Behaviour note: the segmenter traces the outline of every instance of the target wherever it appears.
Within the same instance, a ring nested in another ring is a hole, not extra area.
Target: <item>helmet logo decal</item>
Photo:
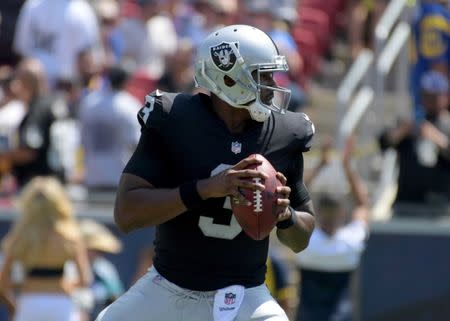
[[[223,43],[210,47],[210,53],[213,61],[216,66],[221,70],[226,72],[231,70],[234,66],[236,62],[236,56],[233,51],[231,47],[229,42],[221,42]],[[234,42],[235,45],[238,49],[238,43]]]

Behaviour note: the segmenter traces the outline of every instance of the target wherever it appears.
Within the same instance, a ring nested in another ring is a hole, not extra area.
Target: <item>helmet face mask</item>
[[[256,98],[257,102],[269,110],[283,114],[286,112],[289,103],[291,91],[288,89],[277,85],[273,78],[276,72],[288,72],[288,66],[284,56],[278,56],[274,59],[280,61],[272,65],[258,65],[256,71],[256,78],[255,80],[257,88],[257,93]]]
[[[243,25],[227,26],[218,30],[207,37],[198,50],[195,68],[195,79],[198,86],[208,90],[233,107],[248,109],[252,118],[257,121],[265,121],[272,111],[282,113],[286,111],[290,97],[290,90],[277,86],[273,78],[273,72],[286,72],[288,68],[285,57],[279,55],[278,50],[270,37],[260,30],[250,26]]]

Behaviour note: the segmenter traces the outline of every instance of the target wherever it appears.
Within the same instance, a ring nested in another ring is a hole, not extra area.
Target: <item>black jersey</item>
[[[310,149],[311,139],[314,133],[314,126],[305,114],[288,112],[285,116],[273,113],[264,123],[250,121],[246,131],[239,134],[231,134],[225,124],[214,112],[208,96],[201,94],[193,95],[156,92],[146,97],[146,105],[140,111],[138,117],[142,127],[141,139],[136,150],[124,171],[142,177],[158,188],[174,188],[187,181],[207,178],[237,163],[251,154],[256,153],[264,155],[271,163],[277,171],[284,173],[292,190],[290,198],[291,204],[295,209],[309,200],[309,195],[303,183],[303,160],[302,153]],[[229,197],[204,200],[203,206],[198,210],[190,210],[157,227],[154,264],[160,274],[181,287],[196,290],[213,290],[234,284],[250,287],[262,284],[264,280],[268,247],[268,238],[260,241],[253,240],[244,233],[232,213]]]

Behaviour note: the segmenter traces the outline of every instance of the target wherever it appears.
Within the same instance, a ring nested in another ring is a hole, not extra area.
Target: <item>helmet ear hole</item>
[[[223,79],[224,79],[224,84],[229,87],[231,87],[235,85],[236,83],[232,78],[227,75],[225,75]]]

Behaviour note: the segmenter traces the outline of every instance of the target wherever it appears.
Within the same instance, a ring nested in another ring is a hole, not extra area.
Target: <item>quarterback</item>
[[[231,25],[211,33],[198,48],[195,64],[195,78],[197,85],[211,94],[183,94],[156,91],[148,96],[137,117],[142,127],[140,142],[122,174],[115,205],[115,220],[120,229],[127,232],[146,226],[157,226],[154,264],[142,278],[121,297],[99,314],[97,321],[198,321],[257,320],[288,321],[286,314],[272,297],[264,284],[269,237],[257,242],[246,235],[234,216],[230,204],[230,197],[246,202],[238,189],[264,190],[264,186],[248,178],[265,178],[265,173],[244,168],[261,161],[248,155],[261,154],[273,165],[282,184],[278,189],[278,219],[276,234],[279,241],[297,253],[307,247],[315,223],[312,202],[303,181],[303,152],[309,151],[315,127],[305,114],[286,111],[291,91],[276,85],[273,74],[289,70],[285,58],[281,56],[271,38],[259,29],[245,25]]]

